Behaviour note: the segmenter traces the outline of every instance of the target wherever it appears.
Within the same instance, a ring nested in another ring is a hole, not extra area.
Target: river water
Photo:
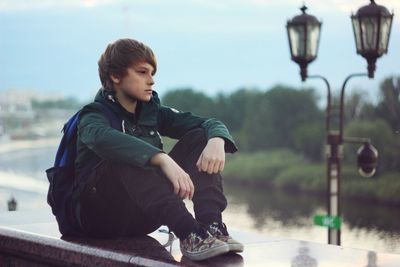
[[[228,200],[228,207],[223,213],[223,219],[229,228],[260,233],[272,236],[292,238],[323,243],[327,243],[327,228],[313,225],[313,216],[317,214],[325,214],[325,201],[323,197],[307,194],[303,194],[267,188],[237,186],[229,182],[229,178],[224,177],[224,190]],[[45,209],[49,208],[46,202],[47,182],[44,170],[53,164],[55,150],[54,141],[34,146],[33,142],[7,149],[0,149],[0,212],[7,212],[7,201],[12,195],[18,200],[18,210]],[[394,207],[344,200],[342,206],[343,211],[342,246],[400,254],[400,207]],[[193,212],[192,202],[185,200],[188,209]]]

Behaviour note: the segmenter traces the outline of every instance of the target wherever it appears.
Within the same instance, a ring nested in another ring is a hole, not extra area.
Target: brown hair
[[[126,39],[121,39],[109,44],[104,52],[101,56],[98,62],[98,68],[100,79],[104,89],[113,90],[113,82],[110,76],[111,74],[120,78],[123,78],[127,73],[128,68],[138,63],[145,62],[149,63],[154,69],[152,74],[155,75],[157,68],[157,64],[155,56],[151,48],[139,41],[132,39],[124,38]]]

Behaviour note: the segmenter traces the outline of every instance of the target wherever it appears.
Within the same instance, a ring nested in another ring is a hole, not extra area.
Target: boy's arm
[[[78,136],[84,144],[102,158],[107,160],[127,163],[132,164],[145,168],[147,168],[151,166],[149,159],[156,154],[164,151],[136,137],[124,133],[112,128],[109,121],[99,109],[87,106],[82,110],[78,127]]]
[[[238,150],[236,145],[234,141],[227,128],[221,121],[214,118],[206,118],[194,115],[190,112],[181,112],[175,109],[165,106],[161,105],[159,111],[159,118],[158,118],[160,125],[159,130],[160,134],[176,139],[180,139],[186,132],[192,129],[199,127],[204,127],[208,140],[214,137],[222,137],[225,141],[225,151],[230,153],[234,153]]]

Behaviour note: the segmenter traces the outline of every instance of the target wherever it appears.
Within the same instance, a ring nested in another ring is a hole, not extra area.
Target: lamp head
[[[316,59],[317,55],[320,37],[321,22],[315,17],[306,13],[307,8],[308,7],[304,6],[300,9],[303,13],[294,17],[288,21],[286,26],[290,48],[291,58],[294,61],[300,66],[301,71],[301,75],[302,81],[305,81],[307,74],[307,65],[311,62]]]
[[[376,4],[374,0],[371,0],[370,4],[362,7],[355,13],[357,14],[351,16],[357,52],[367,60],[368,66],[368,73],[370,78],[373,78],[376,67],[376,60],[388,51],[388,46],[393,17],[394,15],[389,12],[387,8]]]

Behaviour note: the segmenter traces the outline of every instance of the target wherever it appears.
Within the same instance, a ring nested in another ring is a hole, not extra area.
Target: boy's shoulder
[[[81,107],[80,112],[82,114],[89,112],[102,112],[102,106],[104,106],[104,104],[102,104],[96,101],[91,101],[93,102],[87,103]]]

